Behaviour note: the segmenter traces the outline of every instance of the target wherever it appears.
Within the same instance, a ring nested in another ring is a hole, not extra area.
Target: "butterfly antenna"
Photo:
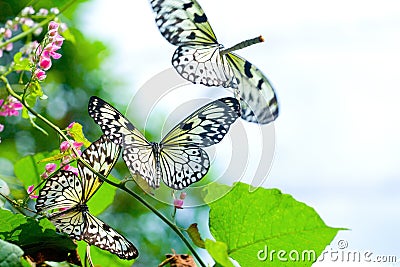
[[[220,54],[221,56],[228,53],[241,49],[245,48],[249,46],[263,42],[264,42],[264,38],[260,35],[258,37],[243,41],[231,47],[220,51]]]

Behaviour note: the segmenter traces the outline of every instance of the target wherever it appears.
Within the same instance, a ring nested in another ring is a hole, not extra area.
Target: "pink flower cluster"
[[[34,21],[33,17],[41,19],[46,17],[50,13],[54,14],[58,14],[59,10],[56,8],[52,8],[49,10],[41,8],[36,13],[33,7],[29,6],[30,7],[26,7],[21,11],[20,16],[16,17],[12,20],[7,20],[4,26],[0,28],[0,44],[8,41],[12,36],[12,32],[18,30],[20,26],[32,28],[37,27],[38,23]],[[4,51],[11,51],[13,48],[13,43],[9,43],[4,47],[0,48],[0,57],[2,57]],[[43,30],[40,26],[32,33],[37,36],[41,34]]]
[[[11,96],[8,96],[6,100],[0,99],[0,116],[8,117],[9,116],[17,116],[19,115],[19,111],[22,110],[23,107],[21,103],[15,98]],[[1,133],[4,129],[4,125],[0,124],[0,131]]]
[[[45,70],[46,71],[50,69],[52,65],[52,59],[59,59],[62,55],[56,52],[56,51],[60,49],[63,43],[64,39],[58,32],[60,25],[52,20],[48,26],[48,38],[44,44],[37,47],[36,51],[38,67],[34,72],[34,76],[40,81],[45,80],[46,76]]]

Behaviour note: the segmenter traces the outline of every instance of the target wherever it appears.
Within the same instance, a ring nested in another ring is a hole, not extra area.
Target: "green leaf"
[[[97,215],[101,213],[109,206],[113,203],[117,188],[106,183],[103,183],[103,184],[93,196],[89,201],[88,204],[90,212],[93,215]],[[110,179],[114,179],[116,178],[112,178],[110,174],[107,178]]]
[[[195,245],[201,248],[205,248],[205,244],[203,239],[201,238],[197,225],[197,223],[194,223],[190,225],[186,231],[191,239]]]
[[[68,130],[70,135],[72,136],[75,141],[83,143],[85,147],[89,147],[91,143],[91,142],[87,140],[83,133],[82,126],[82,125],[76,122],[72,125],[71,129]]]
[[[268,189],[260,188],[252,192],[249,191],[249,184],[237,183],[225,196],[210,204],[210,213],[209,217],[210,231],[216,240],[226,243],[229,256],[237,261],[242,266],[265,266],[267,261],[275,266],[311,266],[323,250],[333,239],[339,230],[345,230],[341,228],[333,228],[326,225],[314,209],[301,202],[296,201],[292,196],[282,193],[277,189]],[[221,191],[226,190],[227,186],[214,184],[206,188],[207,192],[205,199],[213,200]],[[282,250],[280,259],[277,258],[277,253]],[[273,249],[276,253],[271,256],[270,253]],[[282,256],[283,251],[287,254]]]
[[[23,249],[26,255],[36,255],[40,252],[44,254],[48,253],[52,254],[61,253],[66,254],[70,251],[75,250],[76,246],[68,236],[56,232],[55,228],[51,222],[45,219],[38,221],[32,218],[19,214],[15,214],[6,210],[0,210],[0,238],[6,241],[17,245]]]
[[[62,36],[64,37],[66,41],[69,41],[75,45],[76,43],[76,39],[74,35],[72,33],[69,28],[67,29],[66,30],[62,32]]]
[[[30,62],[28,58],[22,57],[22,52],[19,52],[14,55],[14,69],[18,71],[30,71]]]
[[[206,239],[205,242],[205,247],[215,261],[219,264],[224,267],[234,267],[234,264],[230,261],[227,250],[229,250],[228,249],[227,245],[223,242],[210,240],[211,239]]]
[[[117,256],[105,250],[103,250],[95,246],[91,246],[90,249],[90,253],[92,261],[95,266],[120,266],[122,267],[127,266],[132,266],[132,265],[135,260],[125,260],[121,259]],[[78,241],[78,251],[83,263],[85,257],[87,244],[83,241]]]
[[[48,158],[54,155],[59,153],[58,150],[55,150],[51,152],[43,152],[21,158],[20,160],[15,163],[14,168],[14,172],[18,179],[23,182],[26,188],[31,185],[38,185],[42,181],[40,175],[45,171],[45,167],[46,163],[45,162],[37,163],[43,159]]]
[[[21,259],[21,257],[24,253],[22,249],[15,245],[7,242],[0,239],[0,248],[1,246],[0,255],[0,267],[7,266],[13,266],[17,267],[22,266]]]

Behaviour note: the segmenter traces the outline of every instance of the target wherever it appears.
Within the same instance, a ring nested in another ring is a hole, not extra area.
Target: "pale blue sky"
[[[340,232],[331,246],[336,249],[337,240],[344,239],[348,241],[350,250],[371,251],[376,255],[396,255],[400,258],[399,240],[400,208],[400,119],[400,85],[399,65],[400,59],[400,2],[395,0],[371,1],[352,0],[324,1],[311,0],[297,1],[246,0],[237,2],[226,0],[200,0],[201,4],[219,41],[226,46],[263,34],[266,42],[237,52],[262,70],[272,82],[276,89],[280,103],[281,113],[274,125],[276,142],[274,162],[264,187],[276,187],[315,208],[329,226],[346,227],[353,230]],[[151,9],[147,1],[98,0],[87,3],[82,9],[84,32],[94,38],[102,39],[114,48],[114,55],[105,68],[129,83],[128,87],[118,88],[119,103],[126,105],[133,93],[156,74],[171,67],[170,61],[175,48],[163,38],[156,27]],[[332,266],[327,261],[314,266]],[[378,263],[376,266],[393,266]]]

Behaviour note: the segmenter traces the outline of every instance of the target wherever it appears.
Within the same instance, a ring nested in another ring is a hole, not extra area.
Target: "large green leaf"
[[[24,253],[22,249],[15,245],[7,242],[0,239],[0,248],[1,246],[0,253],[0,267],[13,266],[17,267],[22,266],[21,259],[21,257]]]
[[[224,242],[209,240],[211,239],[206,239],[205,243],[205,247],[215,261],[220,265],[224,267],[234,267],[233,263],[230,261],[227,250],[227,246]]]
[[[301,202],[296,201],[292,196],[282,193],[276,189],[268,189],[260,188],[253,192],[249,192],[249,184],[237,183],[225,196],[210,204],[210,214],[209,218],[210,230],[215,239],[224,243],[228,246],[227,250],[229,256],[237,261],[242,266],[265,266],[266,262],[273,262],[273,266],[311,266],[323,250],[333,239],[338,231],[343,229],[328,227],[314,209]],[[214,185],[206,188],[207,193],[204,201],[216,199],[221,190],[228,186],[212,184]],[[282,251],[279,260],[277,256],[277,251]]]
[[[57,233],[51,222],[45,219],[38,221],[32,218],[19,214],[15,214],[6,210],[0,210],[0,239],[17,245],[23,249],[26,255],[30,255],[34,257],[39,254],[51,256],[58,255],[65,255],[69,252],[75,250],[76,246],[70,238],[66,235]]]
[[[45,170],[45,166],[48,162],[37,163],[44,159],[55,155],[59,153],[58,149],[53,151],[51,152],[43,152],[32,155],[26,156],[17,161],[14,166],[14,172],[17,178],[27,187],[30,185],[38,185],[42,181],[40,176]]]

